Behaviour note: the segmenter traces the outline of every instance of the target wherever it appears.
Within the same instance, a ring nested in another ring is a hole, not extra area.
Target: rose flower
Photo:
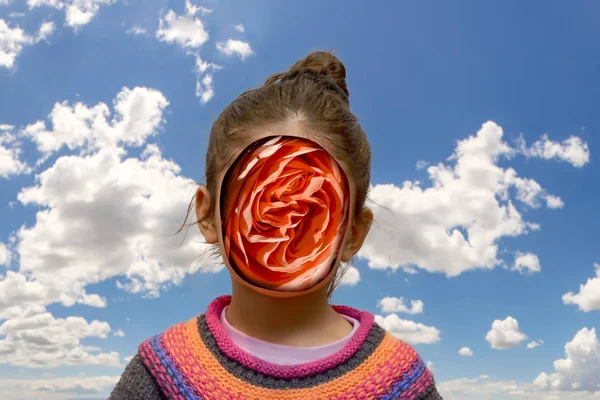
[[[225,255],[240,275],[250,282],[260,287],[284,291],[299,291],[312,287],[330,272],[336,259],[347,224],[348,202],[348,185],[342,169],[328,152],[310,140],[301,138],[280,136],[260,142],[242,154],[229,170],[225,178],[222,206],[223,230]]]

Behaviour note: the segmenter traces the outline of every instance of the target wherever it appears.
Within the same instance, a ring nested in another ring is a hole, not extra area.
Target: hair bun
[[[346,82],[346,70],[344,64],[330,52],[318,51],[309,54],[304,58],[296,62],[290,69],[289,74],[293,74],[295,72],[301,72],[307,70],[311,70],[319,74],[324,75],[332,79],[339,88],[345,93],[346,97],[349,97],[349,93]]]

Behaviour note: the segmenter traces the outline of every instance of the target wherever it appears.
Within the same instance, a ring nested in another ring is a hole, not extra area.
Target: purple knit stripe
[[[360,326],[348,343],[338,352],[323,359],[298,365],[283,366],[270,363],[259,359],[239,348],[233,343],[226,333],[220,322],[220,313],[231,301],[231,296],[221,296],[214,300],[208,307],[205,314],[206,323],[217,343],[223,353],[246,367],[258,372],[275,377],[288,379],[313,375],[324,372],[346,361],[360,349],[374,324],[374,318],[372,314],[349,307],[343,306],[333,306],[336,312],[349,316],[359,321]]]
[[[139,346],[138,351],[144,363],[155,379],[161,390],[169,400],[183,400],[184,398],[179,392],[176,384],[171,375],[167,370],[153,347],[152,342],[156,337],[149,338]]]

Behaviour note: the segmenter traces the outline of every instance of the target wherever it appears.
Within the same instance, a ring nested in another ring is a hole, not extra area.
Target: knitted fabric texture
[[[360,327],[346,346],[336,353],[321,360],[298,365],[286,366],[276,365],[259,359],[237,347],[226,334],[220,322],[220,312],[230,303],[230,296],[223,296],[214,300],[208,307],[206,313],[186,322],[173,326],[162,334],[148,339],[140,345],[138,353],[145,366],[153,377],[165,398],[177,400],[207,399],[251,400],[369,399],[441,400],[432,375],[416,352],[412,347],[390,335],[375,323],[373,314],[343,306],[333,306],[337,312],[358,319]]]

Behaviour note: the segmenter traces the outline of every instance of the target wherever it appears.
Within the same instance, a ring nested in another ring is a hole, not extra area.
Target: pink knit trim
[[[346,361],[358,351],[368,336],[374,323],[374,316],[370,313],[345,306],[332,306],[339,313],[351,317],[359,321],[360,325],[357,331],[345,346],[337,352],[323,359],[297,365],[283,366],[270,363],[259,359],[235,345],[226,333],[220,321],[220,314],[224,307],[230,304],[232,296],[220,296],[208,305],[205,315],[206,323],[222,352],[230,358],[257,372],[276,377],[290,379],[324,372]]]

